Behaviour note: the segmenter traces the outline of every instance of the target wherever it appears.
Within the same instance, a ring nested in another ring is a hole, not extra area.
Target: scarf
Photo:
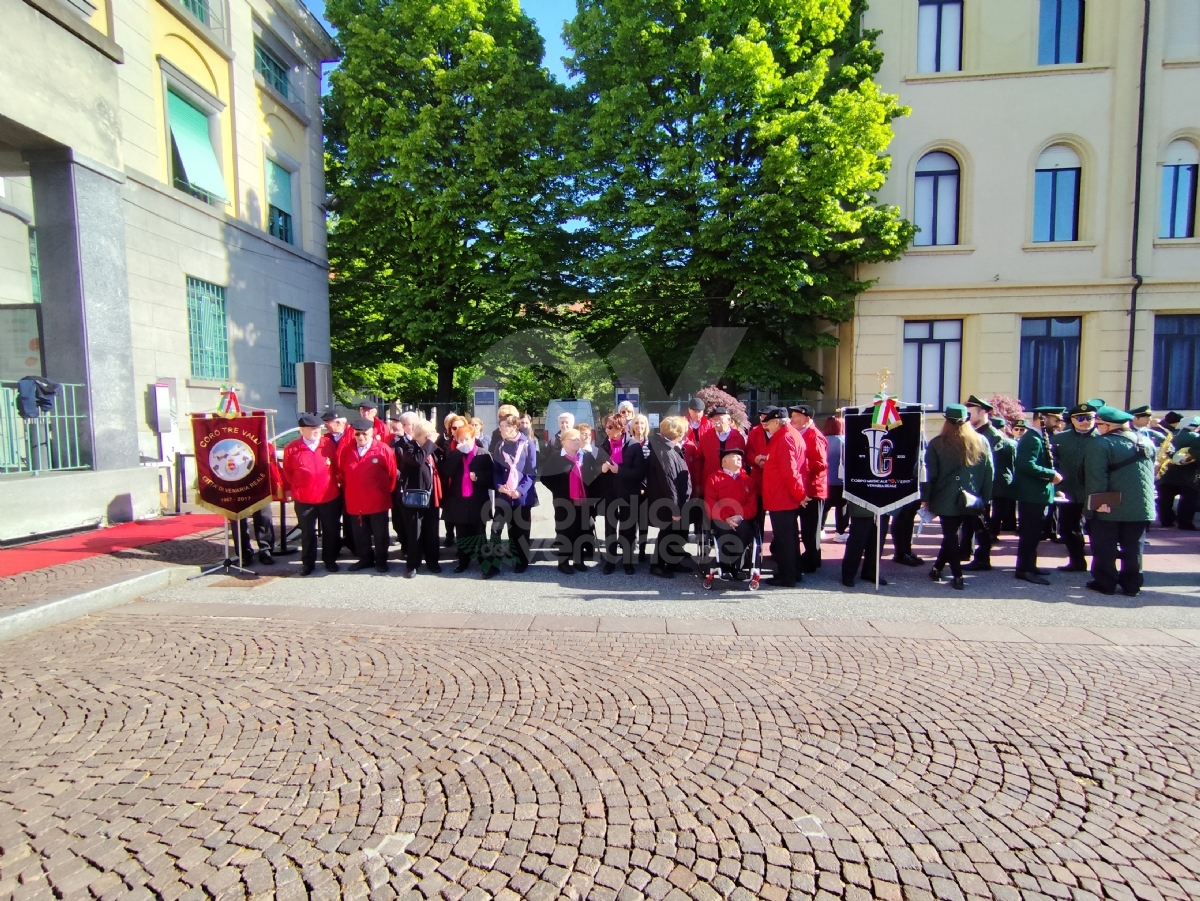
[[[570,499],[574,501],[582,499],[586,497],[585,488],[581,471],[582,451],[574,458],[564,454],[565,457],[572,463],[572,467],[569,477],[569,493]]]
[[[524,455],[525,447],[523,442],[517,441],[514,453],[510,455],[501,444],[501,455],[509,469],[508,476],[503,487],[511,491],[515,491],[521,477],[520,467]]]
[[[470,451],[464,455],[464,467],[462,483],[462,497],[465,498],[471,497],[473,493],[473,483],[470,477],[470,466],[475,455],[476,445],[472,444]]]
[[[618,441],[610,441],[610,457],[613,464],[620,466],[623,462],[623,443]]]

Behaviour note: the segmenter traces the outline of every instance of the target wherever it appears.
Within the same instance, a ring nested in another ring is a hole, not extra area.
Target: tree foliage
[[[891,121],[905,111],[873,81],[882,59],[857,24],[863,0],[579,0],[577,17],[566,27],[580,101],[573,111],[579,141],[570,159],[588,239],[586,260],[597,291],[579,324],[597,347],[610,344],[630,328],[652,338],[656,365],[669,385],[705,326],[746,326],[749,330],[722,384],[747,383],[793,391],[816,387],[817,376],[802,364],[803,351],[834,339],[820,334],[819,321],[840,322],[852,318],[854,298],[868,285],[855,277],[857,264],[896,258],[911,239],[911,227],[873,197],[887,174]]]
[[[345,56],[332,74],[325,121],[327,181],[334,197],[329,237],[334,363],[342,386],[424,392],[436,386],[438,400],[454,394],[454,369],[472,365],[492,343],[557,301],[568,233],[559,226],[563,215],[562,161],[556,131],[566,94],[541,65],[544,45],[534,25],[514,0],[327,0],[326,11]]]

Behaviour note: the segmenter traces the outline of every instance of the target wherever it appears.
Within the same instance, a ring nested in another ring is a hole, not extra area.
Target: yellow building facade
[[[880,82],[913,112],[895,123],[891,174],[879,197],[920,228],[916,240],[900,262],[862,267],[859,276],[874,283],[859,299],[855,320],[839,329],[841,347],[821,363],[828,398],[864,403],[879,389],[878,371],[890,370],[892,392],[935,409],[971,395],[1014,395],[1028,407],[1100,397],[1117,406],[1149,404],[1191,414],[1200,404],[1200,240],[1196,236],[1196,172],[1200,149],[1200,0],[879,0],[864,16],[863,28],[877,30],[884,61]]]

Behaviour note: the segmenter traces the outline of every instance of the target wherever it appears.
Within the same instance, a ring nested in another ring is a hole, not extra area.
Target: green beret
[[[1102,406],[1098,412],[1098,418],[1102,421],[1111,424],[1123,424],[1132,421],[1133,417],[1131,414],[1113,407],[1107,406]]]
[[[965,421],[968,417],[966,406],[959,404],[949,404],[944,411],[945,418],[952,421],[960,422]]]
[[[972,393],[966,401],[966,406],[975,406],[985,410],[989,413],[993,412],[994,407],[989,403],[982,400]]]
[[[1025,418],[1016,418],[1012,423],[1013,428],[1021,428],[1028,429],[1028,423]]]
[[[1087,399],[1086,403],[1098,409],[1107,405],[1105,400],[1100,398]]]
[[[990,417],[990,422],[992,426],[998,429],[1002,429],[1005,425],[1005,421],[1003,417],[997,416]]]

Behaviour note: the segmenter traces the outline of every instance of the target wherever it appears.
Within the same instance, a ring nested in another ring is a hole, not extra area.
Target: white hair
[[[568,420],[568,428],[573,427],[575,422],[575,418],[573,414],[567,411],[564,411],[559,414],[558,418],[560,422],[564,417]]]
[[[400,422],[406,425],[415,423],[420,418],[416,412],[410,410],[408,411],[402,412],[398,418]]]

